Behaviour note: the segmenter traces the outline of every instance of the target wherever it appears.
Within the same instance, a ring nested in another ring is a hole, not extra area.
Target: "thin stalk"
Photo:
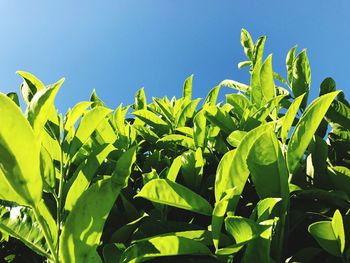
[[[61,220],[62,202],[62,194],[63,186],[64,172],[65,170],[63,166],[63,162],[64,158],[63,155],[62,142],[61,145],[61,154],[60,167],[60,171],[59,186],[57,198],[58,202],[57,203],[57,232],[58,230],[57,239],[57,255],[59,251],[59,239],[61,232]]]
[[[44,236],[47,243],[50,251],[53,257],[53,259],[55,263],[59,263],[56,251],[55,250],[53,243],[51,239],[51,236],[44,219],[41,216],[36,206],[33,207],[33,212],[35,217],[37,221],[40,225],[43,231]]]

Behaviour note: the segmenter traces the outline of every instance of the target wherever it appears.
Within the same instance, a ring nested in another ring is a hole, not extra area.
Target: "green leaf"
[[[260,107],[263,102],[264,95],[261,87],[260,78],[260,67],[256,66],[255,65],[251,74],[250,81],[251,91],[250,98],[252,103],[255,107],[260,108]]]
[[[8,204],[1,203],[0,208],[0,230],[5,233],[6,233],[15,238],[18,239],[31,249],[37,253],[43,256],[50,258],[49,254],[49,250],[40,226],[36,221],[33,213],[30,208],[8,203]]]
[[[223,86],[231,88],[244,93],[249,94],[251,89],[248,85],[232,80],[227,79],[220,82],[219,87]]]
[[[166,178],[171,181],[175,182],[178,174],[181,168],[182,164],[182,156],[179,156],[175,158],[172,163],[167,174],[167,176]]]
[[[200,185],[202,180],[204,163],[203,156],[201,148],[197,148],[195,152],[191,150],[183,153],[181,158],[182,162],[181,172],[184,181],[184,185],[196,191],[200,191]]]
[[[266,198],[264,199],[259,201],[253,211],[250,218],[258,223],[260,223],[263,221],[274,218],[273,217],[273,212],[277,204],[283,200],[280,198]]]
[[[169,127],[167,123],[157,115],[149,110],[143,109],[144,110],[133,111],[135,112],[131,113],[144,122],[148,125],[152,127],[157,130],[161,131],[163,133],[167,133],[165,132],[169,131]]]
[[[299,162],[303,157],[304,153],[323,118],[332,102],[339,92],[340,91],[336,91],[322,96],[313,101],[308,107],[303,114],[295,128],[289,142],[286,156],[289,173],[292,174],[299,166]]]
[[[240,94],[226,94],[226,102],[234,107],[233,108],[233,109],[236,114],[238,114],[239,117],[242,117],[245,110],[252,105],[251,103],[244,95]]]
[[[299,109],[305,95],[306,94],[302,94],[294,100],[288,109],[285,115],[282,126],[281,127],[281,139],[283,143],[286,143],[286,141],[288,137],[289,132],[291,128],[297,113]]]
[[[115,149],[112,145],[108,144],[104,144],[99,146],[91,152],[87,159],[84,160],[79,166],[75,172],[65,186],[68,192],[67,195],[64,210],[71,211],[79,198],[83,193],[89,186],[95,174],[110,152]]]
[[[266,101],[268,101],[275,97],[275,87],[273,75],[272,64],[272,55],[269,55],[263,64],[262,64],[260,72],[260,82],[263,95]]]
[[[56,182],[55,171],[52,158],[51,159],[50,153],[45,149],[47,148],[42,147],[40,153],[40,169],[43,180],[44,185],[43,186],[46,191],[51,192],[55,189]]]
[[[106,118],[106,116],[112,112],[113,111],[109,109],[104,107],[97,106],[91,110],[86,113],[82,118],[77,129],[74,137],[70,145],[69,150],[69,157],[72,158],[83,145],[90,137],[91,135],[102,121]]]
[[[248,31],[247,30],[242,28],[241,31],[240,42],[244,49],[244,52],[250,61],[251,60],[253,59],[254,45],[254,44],[250,35]]]
[[[211,106],[217,105],[216,104],[218,96],[221,86],[219,85],[211,89],[207,95],[205,100],[205,104],[207,104]]]
[[[303,94],[304,93],[306,94],[304,98],[303,102],[301,106],[303,108],[305,108],[309,90],[311,81],[311,72],[308,58],[306,52],[305,48],[301,53],[296,56],[293,62],[291,88],[295,97],[297,97]]]
[[[329,77],[325,79],[321,82],[319,96],[321,96],[328,93],[335,91],[336,91],[336,84],[334,80],[331,78]]]
[[[40,149],[32,129],[27,121],[24,117],[19,107],[8,97],[0,92],[0,121],[1,125],[0,134],[0,168],[2,171],[5,179],[10,187],[15,190],[18,195],[22,198],[25,203],[20,204],[26,204],[33,205],[39,202],[41,199],[43,184],[40,172]]]
[[[290,49],[286,57],[286,62],[287,74],[288,82],[290,83],[292,82],[293,74],[293,68],[295,57],[296,50],[297,46],[294,46],[294,47]]]
[[[209,106],[205,108],[205,112],[204,112],[207,119],[212,123],[217,126],[223,131],[228,134],[230,133],[237,128],[233,120],[228,111],[226,111],[223,107],[221,108],[217,106]]]
[[[279,143],[274,133],[271,131],[262,134],[258,139],[256,139],[248,154],[247,161],[250,173],[256,190],[260,198],[263,199],[270,197],[275,197],[282,198],[283,202],[283,214],[286,210],[288,205],[289,196],[288,177],[288,172],[282,152],[280,148]]]
[[[70,131],[81,116],[86,112],[88,107],[91,106],[92,102],[83,101],[76,104],[72,109],[67,112],[64,123],[64,128],[66,131]]]
[[[248,132],[244,131],[236,130],[229,134],[228,138],[227,136],[227,141],[230,145],[234,147],[238,147],[238,146],[244,137],[247,133]]]
[[[54,100],[57,93],[64,81],[62,78],[61,80],[45,89],[38,91],[33,97],[28,106],[27,113],[27,118],[29,122],[32,126],[35,133],[38,138],[41,138],[41,134],[42,134],[44,130],[44,126],[48,120],[50,111],[54,111]]]
[[[328,167],[329,175],[328,177],[334,186],[336,190],[339,190],[345,192],[349,197],[350,195],[350,169],[346,168],[348,167],[340,166],[339,166]]]
[[[343,253],[345,248],[345,237],[343,221],[342,216],[339,211],[340,210],[336,210],[333,216],[332,221],[332,227],[335,235],[340,246],[340,252]]]
[[[235,188],[233,188],[226,191],[225,190],[224,196],[220,201],[216,203],[213,211],[212,218],[212,232],[213,242],[216,250],[218,250],[221,233],[221,230],[225,215],[226,215],[227,211],[232,211],[233,209],[233,203],[237,202],[238,201],[233,199],[239,199],[239,195],[236,194],[236,192]]]
[[[193,118],[194,114],[195,114],[196,108],[201,99],[195,99],[188,103],[180,113],[177,118],[176,124],[177,122],[177,127],[181,127],[185,126],[187,120],[191,118]]]
[[[271,130],[273,127],[271,123],[267,123],[256,128],[247,133],[245,137],[242,140],[237,149],[228,152],[224,155],[220,161],[216,172],[215,187],[215,199],[217,202],[222,198],[222,194],[228,189],[236,187],[237,193],[241,194],[249,175],[248,167],[246,161],[250,149],[253,145],[255,141],[261,134],[263,132]]]
[[[333,255],[339,257],[343,254],[345,246],[345,239],[343,221],[340,212],[336,210],[333,217],[332,221],[321,221],[311,224],[308,229],[309,233],[313,236],[318,243],[324,250]]]
[[[252,64],[252,62],[250,61],[242,61],[240,62],[239,62],[237,66],[239,70],[240,69],[241,69],[245,67],[253,65]]]
[[[332,123],[338,124],[349,130],[350,130],[350,107],[340,101],[333,101],[333,102],[330,107],[326,114],[326,120]]]
[[[135,110],[147,109],[147,102],[145,92],[143,87],[137,91],[135,95],[135,100],[134,104],[135,106]]]
[[[257,227],[255,222],[249,219],[238,216],[230,216],[225,218],[225,227],[228,233],[235,239],[236,243],[242,243],[253,240],[253,239],[257,237],[258,233]]]
[[[186,238],[177,236],[170,236],[158,236],[147,239],[136,243],[127,248],[122,255],[120,262],[125,262],[134,263],[143,262],[153,258],[168,256],[193,255],[211,255],[210,250],[204,245],[200,242],[196,241]]]
[[[16,73],[21,76],[24,80],[24,81],[21,86],[21,91],[23,98],[27,105],[29,104],[35,94],[39,91],[45,89],[45,86],[38,78],[31,74],[27,72],[21,71],[17,71]]]
[[[200,110],[195,116],[193,120],[193,136],[196,148],[197,147],[205,148],[206,147],[207,139],[207,131],[206,126],[207,124],[205,116],[204,110]]]
[[[98,106],[105,107],[106,107],[105,103],[99,98],[97,94],[95,89],[94,89],[90,97],[90,100],[92,103],[91,107],[94,108]]]
[[[192,83],[194,74],[193,76],[193,74],[189,76],[185,81],[183,87],[183,97],[186,98],[190,100],[192,99]]]
[[[15,102],[17,106],[20,106],[19,100],[18,96],[16,92],[12,92],[5,94]]]
[[[158,142],[168,143],[167,142],[178,144],[188,149],[195,149],[195,144],[193,138],[188,137],[183,135],[177,134],[169,134],[171,135],[167,135],[158,140]]]
[[[264,36],[258,39],[255,44],[253,56],[253,62],[254,68],[258,68],[260,70],[261,65],[262,63],[264,48],[265,43],[266,39],[266,37]]]
[[[153,202],[164,204],[187,210],[201,214],[210,216],[212,212],[212,207],[204,198],[187,188],[181,185],[166,179],[155,179],[148,182],[135,197],[141,197]]]

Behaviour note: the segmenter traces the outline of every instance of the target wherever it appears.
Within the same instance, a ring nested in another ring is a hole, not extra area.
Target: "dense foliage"
[[[342,91],[336,91],[335,82],[329,77],[322,82],[318,98],[308,104],[311,76],[309,62],[305,50],[298,54],[295,47],[290,50],[286,59],[287,74],[285,79],[272,70],[272,55],[263,60],[265,37],[261,37],[254,44],[247,30],[241,30],[241,42],[248,60],[240,63],[239,67],[249,67],[250,85],[231,80],[225,80],[211,90],[204,100],[192,98],[192,75],[185,80],[182,98],[152,98],[152,102],[146,100],[144,89],[138,91],[133,105],[110,110],[93,91],[90,101],[79,102],[63,116],[54,108],[54,99],[64,80],[47,86],[30,73],[18,72],[24,80],[20,90],[27,107],[24,114],[21,110],[16,93],[0,94],[0,201],[1,261],[41,262],[46,259],[50,262],[144,262],[301,262],[350,262],[350,106]],[[227,87],[226,100],[218,103],[217,98],[222,87]]]

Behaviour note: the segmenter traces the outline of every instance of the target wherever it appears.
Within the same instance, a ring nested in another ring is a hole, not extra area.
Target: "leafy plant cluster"
[[[297,55],[295,46],[288,53],[286,60],[286,79],[273,71],[271,54],[264,61],[263,54],[266,37],[261,37],[254,44],[247,30],[241,31],[241,43],[248,60],[240,63],[239,67],[249,67],[250,83],[246,84],[231,80],[225,80],[211,90],[204,100],[192,98],[192,75],[184,81],[182,98],[153,98],[147,101],[144,89],[140,89],[135,96],[135,103],[126,107],[121,105],[115,110],[109,109],[93,91],[90,101],[79,102],[63,116],[55,110],[54,99],[64,80],[46,86],[33,75],[22,71],[17,73],[24,78],[21,91],[27,109],[22,113],[16,93],[0,94],[0,230],[2,234],[2,261],[9,261],[24,258],[26,262],[99,262],[240,262],[350,262],[350,106],[342,91],[337,91],[335,83],[330,77],[322,82],[318,98],[308,104],[311,76],[309,63],[305,49]],[[228,87],[225,101],[217,103],[219,92],[224,87]]]

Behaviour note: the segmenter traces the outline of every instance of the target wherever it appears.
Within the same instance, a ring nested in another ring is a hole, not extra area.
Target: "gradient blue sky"
[[[66,80],[56,100],[57,107],[62,111],[82,100],[88,100],[91,92],[95,88],[98,94],[110,107],[114,108],[120,103],[132,103],[135,92],[144,85],[149,100],[152,96],[181,96],[183,80],[194,72],[194,96],[204,97],[208,91],[222,80],[228,78],[243,82],[248,82],[248,70],[237,70],[237,63],[245,58],[239,40],[241,27],[249,30],[255,40],[260,35],[268,35],[265,56],[272,52],[274,69],[285,77],[285,55],[292,46],[298,43],[299,51],[307,47],[312,71],[312,96],[318,93],[318,86],[324,78],[330,76],[336,80],[338,88],[350,92],[350,54],[349,50],[350,40],[350,1],[345,0],[329,1],[324,0],[312,1],[300,0],[286,1],[252,0],[248,1],[150,0],[80,1],[21,1],[0,1],[0,92],[18,91],[22,79],[14,73],[18,70],[29,71],[43,80],[46,85],[52,83],[64,76]]]

